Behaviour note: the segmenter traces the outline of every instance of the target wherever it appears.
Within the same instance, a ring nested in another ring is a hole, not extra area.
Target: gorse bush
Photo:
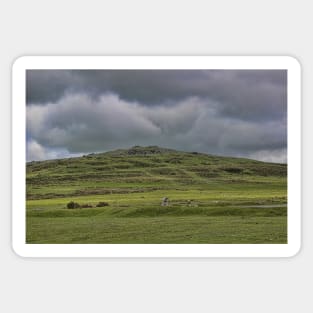
[[[70,209],[80,208],[80,205],[77,203],[73,201],[72,201],[67,204],[67,208]]]
[[[92,208],[94,207],[90,204],[80,204],[76,202],[72,201],[71,200],[68,204],[67,202],[67,208],[69,209],[86,208]],[[109,203],[105,202],[97,202],[99,203],[95,206],[98,207],[102,207],[109,206]]]

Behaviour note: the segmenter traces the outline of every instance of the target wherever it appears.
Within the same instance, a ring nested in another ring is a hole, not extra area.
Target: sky
[[[103,152],[121,148],[129,148],[135,145],[145,146],[154,145],[185,151],[195,151],[204,153],[228,156],[242,157],[271,162],[287,163],[287,70],[26,70],[26,92],[27,120],[26,127],[27,161],[31,161],[78,156],[90,153]]]

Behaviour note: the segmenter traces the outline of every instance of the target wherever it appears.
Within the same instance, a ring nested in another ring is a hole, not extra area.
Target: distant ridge
[[[68,161],[76,159],[88,158],[117,157],[129,157],[162,156],[166,157],[175,156],[189,156],[209,158],[216,161],[220,160],[221,161],[241,160],[241,162],[247,162],[251,164],[267,164],[280,165],[285,167],[288,165],[284,163],[276,163],[256,160],[243,157],[231,156],[216,155],[207,153],[192,151],[184,151],[161,147],[155,145],[147,146],[142,146],[136,145],[129,148],[119,149],[103,152],[95,152],[80,156],[71,157],[63,158],[42,160],[34,161],[30,161],[26,162],[27,164],[48,162],[50,163],[65,160],[63,161],[69,160]]]
[[[127,149],[119,149],[102,153],[107,155],[116,156],[124,156],[128,155],[128,156],[132,155],[136,156],[155,155],[161,154],[176,153],[186,153],[188,152],[178,151],[173,149],[165,148],[157,146],[141,146],[137,145]]]

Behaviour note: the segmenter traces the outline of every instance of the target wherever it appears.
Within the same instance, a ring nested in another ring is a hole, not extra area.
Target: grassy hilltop
[[[261,162],[247,159],[215,156],[192,152],[184,152],[152,146],[148,147],[135,146],[131,148],[73,158],[27,163],[27,243],[287,243],[287,165]],[[80,204],[79,208],[69,209],[66,205],[71,201]],[[169,206],[161,206],[163,196],[169,198]],[[98,202],[105,202],[106,206],[97,207]]]

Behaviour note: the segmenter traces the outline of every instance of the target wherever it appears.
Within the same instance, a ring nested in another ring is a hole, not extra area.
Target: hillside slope
[[[26,187],[27,191],[27,242],[34,243],[285,243],[287,238],[287,165],[261,162],[247,159],[215,156],[192,152],[182,152],[153,146],[147,147],[135,147],[73,158],[27,163]],[[72,201],[78,203],[80,208],[68,209],[67,204]],[[163,197],[170,199],[167,206],[161,206]],[[98,207],[99,202],[105,202],[106,207]]]
[[[182,152],[153,146],[149,147],[142,147],[136,146],[129,149],[124,149],[103,153],[86,155],[82,157],[27,163],[27,199],[37,199],[69,196],[109,194],[121,194],[148,190],[167,189],[170,185],[174,185],[178,188],[185,188],[189,186],[197,186],[205,189],[214,183],[254,183],[266,181],[270,178],[276,179],[286,178],[287,172],[287,164],[266,163],[247,159],[215,156],[191,152]]]

